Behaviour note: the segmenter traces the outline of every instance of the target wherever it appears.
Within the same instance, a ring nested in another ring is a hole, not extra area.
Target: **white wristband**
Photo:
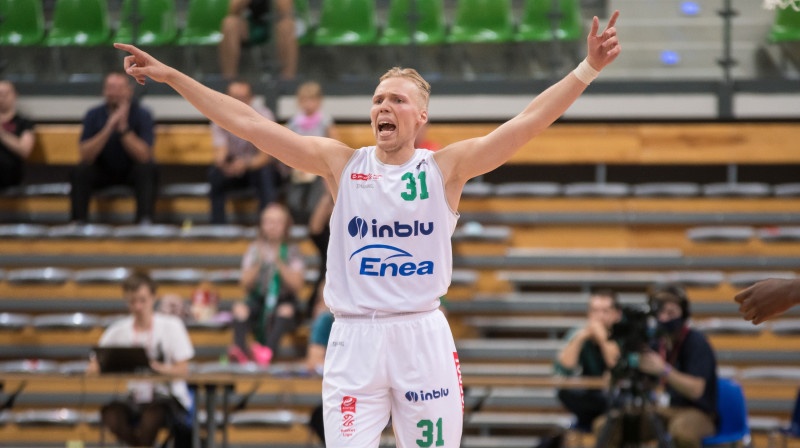
[[[584,59],[573,71],[574,75],[582,82],[588,86],[593,80],[597,78],[600,72],[596,70]]]

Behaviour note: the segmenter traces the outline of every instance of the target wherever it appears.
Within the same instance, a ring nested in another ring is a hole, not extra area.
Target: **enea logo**
[[[441,398],[445,397],[449,395],[449,389],[441,388],[438,390],[435,389],[429,392],[419,391],[419,393],[412,391],[408,391],[405,395],[406,399],[410,402],[427,401]]]
[[[416,220],[412,223],[406,224],[395,221],[390,225],[388,224],[378,225],[377,219],[371,219],[371,227],[365,219],[355,215],[348,224],[348,231],[352,237],[364,238],[369,233],[373,238],[395,237],[399,237],[403,238],[419,236],[427,236],[432,234],[434,229],[434,222],[423,223]]]

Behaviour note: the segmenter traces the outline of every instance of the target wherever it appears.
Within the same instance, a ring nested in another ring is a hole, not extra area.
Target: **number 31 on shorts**
[[[444,446],[444,443],[442,433],[442,418],[439,418],[435,424],[430,420],[425,419],[421,420],[417,423],[417,427],[422,429],[422,439],[417,439],[416,442],[419,447],[426,448],[434,446],[434,439],[435,441],[435,447]]]

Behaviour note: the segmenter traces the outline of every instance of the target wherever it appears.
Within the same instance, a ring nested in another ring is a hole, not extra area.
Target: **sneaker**
[[[253,354],[254,359],[257,364],[262,367],[267,367],[270,363],[273,356],[273,352],[269,347],[263,346],[258,343],[254,342],[251,347]]]
[[[245,365],[250,361],[248,357],[241,348],[235,345],[228,346],[228,357],[230,360],[234,360],[240,364]]]

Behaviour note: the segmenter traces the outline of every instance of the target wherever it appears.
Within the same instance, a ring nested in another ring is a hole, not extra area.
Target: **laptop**
[[[97,346],[92,349],[100,368],[100,373],[148,373],[152,372],[149,360],[145,351],[144,347],[120,346]]]

